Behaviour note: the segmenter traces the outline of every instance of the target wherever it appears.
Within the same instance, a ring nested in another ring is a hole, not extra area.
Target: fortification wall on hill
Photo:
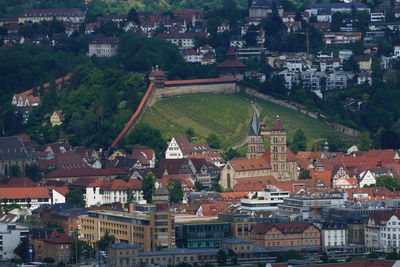
[[[231,83],[226,83],[204,84],[184,85],[170,86],[162,88],[157,88],[154,94],[155,100],[165,97],[175,96],[188,94],[203,93],[221,93],[232,94],[238,92],[236,84],[233,82]],[[151,103],[155,103],[154,99]]]
[[[232,94],[238,92],[238,88],[236,85],[236,81],[227,79],[217,79],[201,80],[196,80],[196,82],[191,82],[185,83],[185,81],[172,82],[167,82],[163,88],[156,88],[155,82],[151,82],[144,96],[137,109],[120,133],[112,143],[111,147],[116,147],[120,140],[125,136],[131,132],[136,124],[140,121],[142,114],[146,111],[147,107],[152,105],[158,101],[156,100],[166,97],[198,93],[219,93]],[[212,80],[216,82],[212,82]]]

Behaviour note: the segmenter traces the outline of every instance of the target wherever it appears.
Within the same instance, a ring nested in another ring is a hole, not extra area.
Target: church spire
[[[257,113],[256,110],[253,110],[253,114],[251,122],[248,133],[248,136],[256,136],[260,135],[260,121]]]

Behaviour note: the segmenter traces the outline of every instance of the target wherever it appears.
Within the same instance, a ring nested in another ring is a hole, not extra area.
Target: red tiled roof
[[[383,196],[389,198],[389,197],[393,197],[396,195],[388,189],[384,187],[365,187],[361,188],[352,188],[346,189],[347,194],[349,199],[354,199],[354,194],[361,193],[367,193],[370,198],[377,197],[375,196],[381,197]]]
[[[182,174],[177,174],[175,175],[165,175],[160,179],[156,180],[160,183],[167,186],[168,184],[169,179],[176,179],[180,181],[181,183],[185,183],[186,184],[188,188],[194,188],[194,185],[190,179],[190,175]]]
[[[0,187],[36,187],[37,185],[37,183],[26,177],[13,177],[11,178],[0,178]],[[0,197],[1,199],[1,195]]]
[[[280,120],[278,118],[274,123],[273,127],[270,129],[273,131],[284,131],[284,129],[282,125]]]
[[[62,233],[53,232],[49,238],[45,239],[43,239],[44,242],[49,243],[53,243],[62,244],[71,243],[75,241],[75,238],[69,235]]]
[[[208,162],[219,162],[224,163],[225,161],[225,159],[223,158],[219,152],[212,152],[208,153],[192,155],[187,156],[187,158],[191,158],[196,159],[194,158],[204,159]]]
[[[310,173],[311,179],[314,185],[320,184],[323,183],[323,185],[330,188],[331,187],[331,183],[332,171],[330,170],[316,171],[318,170],[310,170]]]
[[[233,159],[228,162],[234,169],[236,171],[260,170],[265,169],[270,169],[271,167],[270,161],[266,154],[260,158],[253,158],[249,159],[245,158],[239,159]]]
[[[236,79],[232,77],[224,77],[220,78],[214,78],[202,79],[184,80],[176,80],[166,81],[165,84],[167,86],[173,86],[185,84],[193,84],[212,83],[221,83],[232,82],[232,83],[236,82]]]
[[[71,184],[74,185],[88,187],[100,187],[103,185],[104,181],[99,180],[95,178],[84,177],[80,177],[82,178],[79,178]]]
[[[218,68],[245,68],[246,66],[246,65],[239,61],[235,59],[226,59],[218,65]]]
[[[9,199],[40,198],[50,198],[49,189],[44,187],[0,187],[0,197],[3,199]]]
[[[94,176],[107,176],[126,175],[127,171],[118,168],[98,169],[93,169],[87,168],[85,169],[75,169],[59,170],[55,170],[45,175],[46,178],[63,177],[75,177]]]
[[[126,181],[123,179],[115,179],[112,181],[107,183],[103,183],[103,189],[106,190],[116,191],[123,190],[140,190],[142,184],[140,180],[136,179],[130,179]]]
[[[233,191],[236,192],[241,192],[245,191],[248,192],[259,191],[263,191],[265,190],[265,186],[270,185],[275,185],[277,182],[276,178],[272,176],[261,176],[259,177],[253,177],[241,178],[237,179],[238,183],[236,183],[233,187]]]
[[[302,233],[307,229],[310,227],[316,227],[313,224],[305,222],[290,222],[286,223],[259,223],[255,224],[253,228],[253,232],[256,234],[264,234],[269,231],[273,228],[275,228],[286,234],[291,233]]]
[[[132,149],[131,154],[132,157],[138,157],[145,156],[147,160],[152,160],[155,155],[155,153],[153,149]]]
[[[229,211],[228,210],[228,208],[227,203],[219,203],[215,204],[203,204],[201,205],[203,216],[216,216],[220,213]]]
[[[387,212],[377,212],[373,214],[368,217],[368,220],[374,220],[376,225],[385,225],[385,221],[386,222],[393,216],[395,216],[400,219],[400,209],[394,209],[394,210]]]
[[[248,198],[248,193],[246,192],[223,192],[221,193],[220,194],[222,199],[227,200],[239,200],[244,198]]]
[[[61,187],[49,186],[46,188],[54,190],[61,194],[61,195],[66,196],[68,194],[69,190],[68,186]]]

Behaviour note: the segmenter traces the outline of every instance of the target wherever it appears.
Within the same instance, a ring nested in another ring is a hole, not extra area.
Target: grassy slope
[[[160,130],[164,138],[168,139],[177,135],[184,135],[186,129],[190,127],[193,128],[196,134],[202,141],[211,133],[217,134],[221,139],[223,148],[229,147],[240,141],[246,132],[250,122],[252,109],[245,99],[235,95],[198,94],[163,99],[147,110],[140,123],[149,125]]]
[[[299,129],[303,130],[307,138],[308,148],[310,149],[314,143],[333,131],[325,122],[315,119],[309,117],[301,113],[294,110],[289,109],[270,102],[257,100],[257,105],[261,113],[261,119],[269,128],[275,120],[277,115],[279,116],[284,128],[287,130],[288,136],[288,140],[291,141],[295,132]],[[347,138],[345,136],[341,135],[343,138]]]
[[[251,118],[252,110],[246,96],[241,94],[233,95],[198,94],[163,99],[147,110],[140,123],[149,125],[160,130],[164,138],[168,139],[173,136],[178,135],[183,135],[186,129],[190,127],[194,129],[201,142],[211,133],[215,133],[221,137],[223,148],[228,148],[239,142],[246,133]],[[261,115],[262,121],[270,127],[278,114],[284,126],[288,132],[288,140],[292,139],[294,132],[298,129],[302,129],[307,136],[309,148],[316,141],[333,130],[328,125],[318,120],[310,118],[298,112],[265,101],[257,100],[257,105]]]

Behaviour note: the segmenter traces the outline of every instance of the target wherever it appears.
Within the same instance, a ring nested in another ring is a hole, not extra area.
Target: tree
[[[100,240],[96,242],[96,246],[99,250],[106,251],[109,246],[113,245],[116,241],[116,240],[115,236],[111,235],[107,232],[106,231],[104,236],[100,238]]]
[[[285,251],[278,254],[276,261],[277,262],[286,262],[291,259],[296,259],[303,260],[304,258],[304,256],[300,253],[298,251],[292,250],[288,250],[290,251]]]
[[[225,160],[229,161],[230,160],[234,158],[242,157],[241,156],[241,154],[236,150],[232,148],[229,148],[225,153]]]
[[[224,250],[220,249],[217,253],[217,262],[219,266],[222,266],[226,264],[227,258],[226,252]]]
[[[209,191],[220,192],[224,191],[223,190],[220,184],[219,185],[220,177],[221,176],[219,176],[212,180],[211,188],[210,186]]]
[[[37,182],[41,180],[42,178],[42,176],[39,168],[37,164],[33,163],[34,164],[26,165],[25,170],[25,175],[29,178],[35,182]]]
[[[298,129],[295,133],[292,140],[291,147],[292,151],[296,154],[300,151],[305,151],[307,148],[307,141],[306,136],[302,130],[300,129]]]
[[[206,139],[207,142],[211,148],[219,149],[220,147],[220,141],[218,137],[215,133],[211,133],[211,135],[210,133]]]
[[[94,254],[93,249],[87,242],[76,239],[71,245],[72,257],[72,262],[79,262],[82,260],[82,256],[86,258],[91,257],[89,256]],[[98,240],[96,243],[96,245],[98,241],[99,242]]]
[[[399,136],[396,132],[388,130],[382,132],[380,138],[381,144],[381,148],[384,149],[398,149],[400,146],[400,140]]]
[[[309,170],[304,169],[303,171],[302,169],[299,175],[299,179],[311,179],[310,172]]]
[[[195,137],[195,130],[194,132],[193,128],[187,128],[185,132],[185,136],[190,140],[194,137]]]
[[[143,198],[148,202],[146,203],[150,203],[152,202],[152,198],[155,191],[155,178],[154,176],[150,171],[145,177],[142,182],[141,189],[143,192]]]
[[[136,23],[138,26],[140,23],[140,18],[135,8],[131,8],[128,13],[127,15],[127,19],[128,21],[132,21]]]
[[[386,260],[400,260],[400,254],[396,253],[398,252],[393,251],[386,255]]]
[[[195,187],[196,191],[200,191],[204,190],[204,187],[202,183],[198,181],[196,181],[194,185],[195,185]]]
[[[180,180],[172,178],[171,177],[168,181],[168,190],[170,193],[170,203],[173,204],[181,203],[183,199],[183,195],[182,184]]]
[[[55,259],[51,257],[47,257],[43,259],[43,262],[49,264],[51,264],[55,262]]]
[[[152,128],[148,126],[137,126],[139,127],[135,127],[135,129],[128,137],[128,143],[134,145],[132,144],[137,144],[153,148],[155,150],[157,159],[158,158],[160,158],[164,156],[164,151],[166,150],[167,146],[166,141],[163,139],[159,130]]]
[[[231,249],[229,249],[228,252],[228,256],[231,261],[232,264],[235,265],[238,263],[238,258],[236,252]]]
[[[70,191],[69,191],[66,196],[66,202],[69,203],[78,205],[84,207],[86,204],[82,191],[78,190],[79,189],[75,189]]]
[[[367,151],[372,148],[371,147],[372,141],[370,133],[366,131],[362,131],[360,137],[360,150],[363,151]]]
[[[379,258],[379,255],[374,251],[370,253],[366,256],[368,257],[366,258],[375,259]]]
[[[15,164],[11,165],[10,172],[10,176],[13,177],[19,177],[21,173],[20,167],[17,165],[13,165]]]
[[[28,241],[25,237],[25,239],[21,240],[18,246],[14,249],[14,253],[19,256],[20,259],[24,262],[25,262],[29,259],[27,259],[28,255]]]
[[[382,176],[377,178],[376,186],[379,187],[385,187],[390,190],[393,191],[395,191],[400,190],[400,179],[394,178],[390,176]]]

